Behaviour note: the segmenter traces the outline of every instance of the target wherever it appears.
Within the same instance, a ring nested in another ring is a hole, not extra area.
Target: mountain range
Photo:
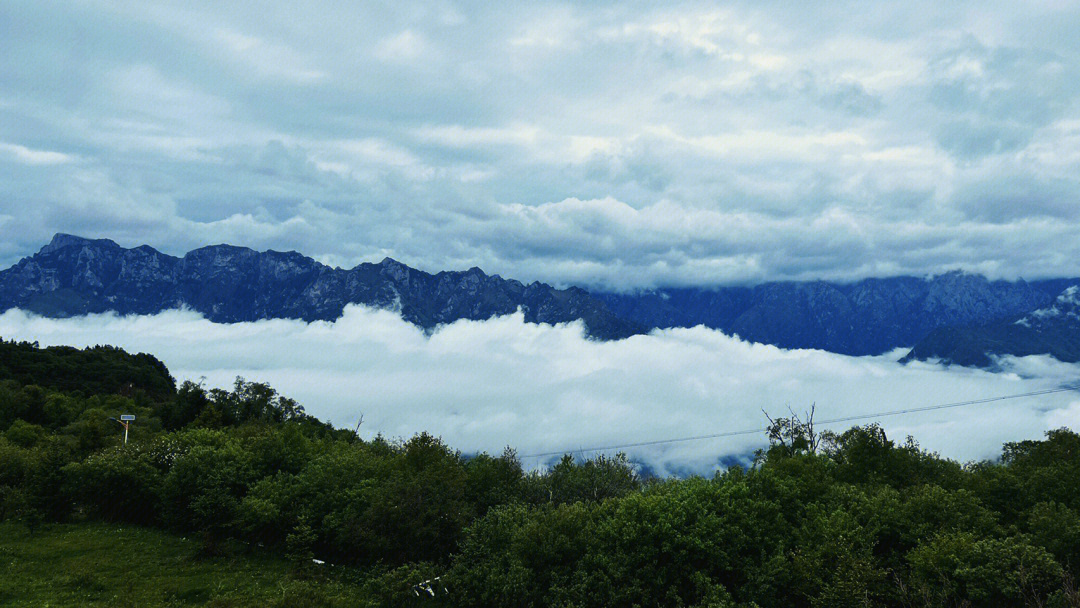
[[[980,325],[1023,314],[1050,304],[1061,289],[1055,281],[989,281],[985,277],[955,271],[928,278],[906,276],[868,279],[852,283],[808,282],[771,282],[752,287],[726,287],[714,289],[669,289],[633,294],[594,294],[617,315],[648,327],[705,325],[748,340],[790,348],[814,348],[850,355],[874,355],[915,344],[934,330],[942,327]]]
[[[851,355],[874,355],[914,345],[903,360],[934,359],[966,365],[989,366],[995,354],[1050,354],[1066,361],[1080,360],[1080,312],[1075,279],[991,281],[980,275],[952,272],[930,277],[903,276],[839,283],[821,281],[764,283],[756,286],[660,289],[630,293],[589,292],[577,287],[561,289],[537,282],[526,284],[475,269],[429,274],[388,258],[347,269],[331,267],[296,252],[259,251],[228,245],[207,246],[175,258],[147,246],[126,249],[111,241],[58,234],[37,253],[0,272],[0,310],[19,308],[45,316],[62,317],[109,311],[125,314],[148,314],[186,306],[217,322],[238,322],[269,318],[333,320],[351,303],[396,309],[404,319],[428,330],[461,319],[481,320],[521,310],[527,322],[554,323],[581,320],[590,338],[621,339],[658,328],[704,326],[783,348],[813,348]]]
[[[296,252],[256,251],[243,247],[216,245],[196,249],[181,257],[169,256],[148,246],[126,249],[107,239],[94,240],[58,233],[47,246],[0,273],[0,310],[18,308],[54,318],[109,311],[125,314],[150,314],[173,308],[187,307],[203,314],[211,321],[229,323],[271,318],[290,318],[308,321],[337,319],[349,303],[397,309],[405,320],[427,329],[462,319],[481,320],[522,310],[527,321],[537,323],[558,323],[582,319],[591,336],[602,339],[618,339],[647,331],[636,323],[616,317],[600,302],[580,288],[559,289],[537,282],[529,284],[488,275],[476,267],[462,272],[425,273],[388,258],[376,264],[364,263],[348,270],[328,266]]]

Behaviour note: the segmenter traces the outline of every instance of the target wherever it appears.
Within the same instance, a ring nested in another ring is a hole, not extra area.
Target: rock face
[[[270,318],[291,318],[307,320],[336,320],[347,303],[398,308],[405,320],[425,328],[462,319],[480,320],[515,312],[520,306],[528,322],[549,323],[583,320],[591,336],[602,339],[617,339],[644,332],[646,328],[615,316],[604,305],[579,288],[560,290],[541,283],[528,284],[487,275],[477,268],[462,272],[424,273],[388,258],[377,264],[366,263],[347,270],[327,266],[295,252],[257,252],[246,248],[223,245],[200,248],[178,259],[145,246],[126,250],[110,240],[91,240],[60,233],[42,250],[0,273],[0,311],[16,307],[46,316],[61,317],[108,311],[124,314],[149,314],[186,305],[216,322],[236,322]]]
[[[850,355],[880,354],[899,347],[915,344],[935,329],[956,325],[976,325],[1014,317],[1050,304],[1061,281],[1027,282],[990,281],[979,275],[952,272],[927,279],[914,277],[871,279],[845,284],[821,282],[774,282],[751,287],[733,287],[708,290],[696,289],[669,289],[633,294],[594,294],[618,315],[648,327],[685,327],[701,325],[736,334],[745,339],[790,348],[817,348]]]
[[[934,359],[966,366],[994,367],[994,356],[1009,355],[1021,356],[1048,354],[1062,361],[1071,362],[1080,361],[1080,286],[1074,285],[1067,288],[1049,305],[1016,318],[981,325],[944,327],[930,332],[901,361]]]

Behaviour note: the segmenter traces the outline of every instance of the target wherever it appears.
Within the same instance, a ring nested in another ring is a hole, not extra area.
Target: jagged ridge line
[[[895,410],[869,414],[861,414],[817,421],[816,424],[829,424],[912,413],[931,411],[992,402],[1080,390],[1080,383],[1056,388],[1002,396]],[[766,432],[768,427],[757,428],[678,438],[646,441],[614,445],[522,455],[521,458],[536,458],[573,453],[593,452],[636,447],[640,447],[720,438]]]

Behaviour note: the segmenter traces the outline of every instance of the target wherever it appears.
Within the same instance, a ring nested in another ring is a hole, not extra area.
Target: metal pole
[[[124,423],[125,432],[124,439],[124,444],[126,445],[128,438],[128,434],[129,424],[131,423]]]

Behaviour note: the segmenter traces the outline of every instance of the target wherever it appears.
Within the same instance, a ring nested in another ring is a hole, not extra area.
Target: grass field
[[[237,607],[371,606],[387,604],[381,599],[372,597],[361,584],[343,580],[356,573],[333,575],[320,574],[318,580],[304,580],[293,576],[286,560],[234,549],[231,557],[200,558],[201,542],[152,529],[104,523],[60,524],[43,527],[31,536],[26,527],[12,523],[0,523],[0,607],[173,607],[188,606]],[[411,604],[407,587],[394,586],[402,606]]]

